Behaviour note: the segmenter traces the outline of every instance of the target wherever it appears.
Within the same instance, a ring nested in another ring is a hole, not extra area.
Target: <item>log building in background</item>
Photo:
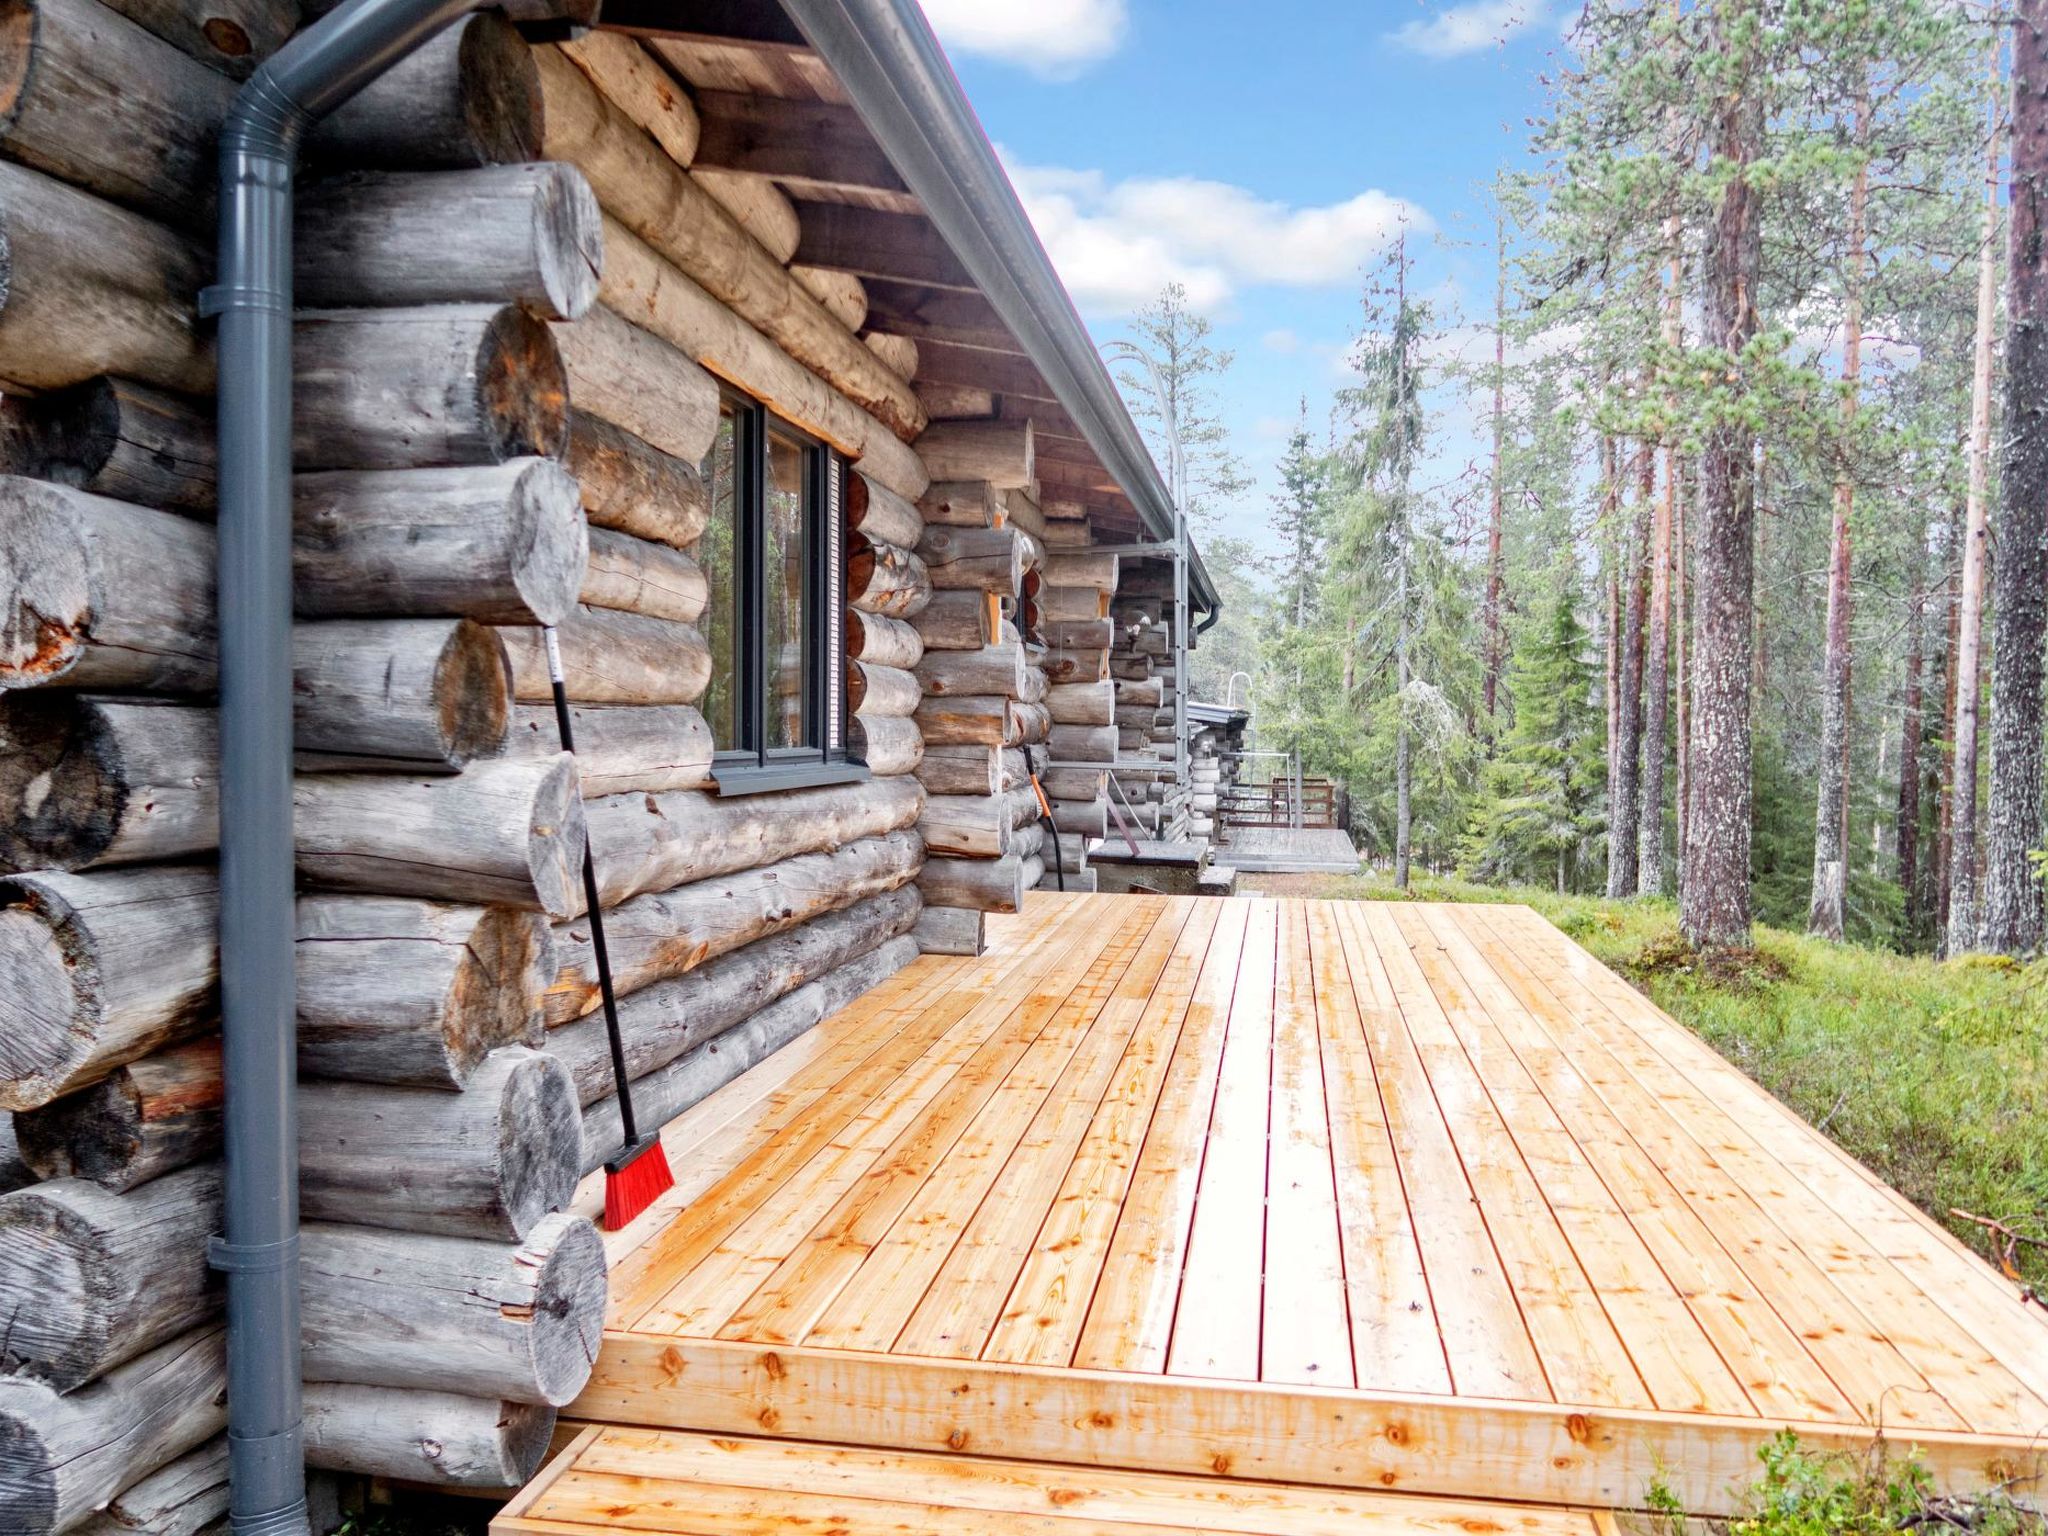
[[[993,201],[972,157],[902,121],[869,121],[776,3],[640,3],[569,42],[535,42],[495,11],[455,25],[313,133],[298,214],[294,545],[304,1343],[308,1461],[335,1472],[493,1489],[527,1478],[598,1347],[606,1290],[592,1173],[618,1145],[618,1121],[577,866],[594,849],[642,1124],[666,1121],[930,948],[976,950],[984,911],[1013,911],[1040,884],[1085,885],[1112,762],[1160,748],[1159,600],[1128,608],[1118,583],[1171,593],[1170,569],[1094,551],[1169,534],[1158,476],[1006,188]],[[0,1193],[0,1530],[200,1531],[226,1508],[221,1287],[206,1263],[220,1196],[212,347],[196,303],[210,266],[214,133],[239,79],[307,20],[291,0],[16,0],[0,115],[0,582]],[[540,627],[558,626],[582,755],[558,753]],[[1060,854],[1038,824],[1032,753],[1047,771]],[[1154,833],[1186,818],[1164,791],[1143,812]]]

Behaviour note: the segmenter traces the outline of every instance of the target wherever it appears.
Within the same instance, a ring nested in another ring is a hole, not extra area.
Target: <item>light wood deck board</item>
[[[987,957],[921,961],[694,1110],[669,1136],[689,1157],[686,1186],[618,1265],[606,1351],[576,1417],[869,1445],[879,1454],[955,1452],[1353,1487],[1508,1494],[1551,1502],[1635,1502],[1651,1466],[1678,1466],[1696,1508],[1713,1509],[1780,1423],[1824,1444],[1855,1445],[1881,1423],[1959,1480],[2025,1465],[2047,1423],[2048,1327],[1990,1270],[1527,909],[1038,894],[1024,916],[993,920]],[[743,1499],[718,1506],[727,1529],[764,1529]],[[894,1529],[890,1508],[845,1529]]]

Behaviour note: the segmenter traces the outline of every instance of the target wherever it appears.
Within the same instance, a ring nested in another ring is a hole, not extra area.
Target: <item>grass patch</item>
[[[1682,942],[1671,902],[1645,899],[1620,902],[1419,877],[1407,899],[1528,903],[1989,1260],[2048,1297],[2048,1249],[1951,1216],[1957,1208],[2001,1224],[2009,1234],[2048,1243],[2048,961],[2027,965],[1982,957],[1940,962],[1759,927],[1755,950],[1705,964]],[[1366,900],[1404,899],[1384,876],[1264,877],[1248,882],[1270,893]]]

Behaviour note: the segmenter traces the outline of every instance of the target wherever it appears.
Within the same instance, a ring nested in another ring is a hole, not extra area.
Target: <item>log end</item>
[[[583,898],[582,869],[587,829],[575,758],[563,753],[547,770],[532,796],[527,845],[528,874],[542,910],[555,917],[566,917],[578,911]]]
[[[570,164],[549,163],[548,176],[533,204],[533,238],[544,290],[555,318],[573,320],[586,313],[597,300],[603,265],[602,215],[595,194],[582,173]]]
[[[100,711],[89,701],[61,692],[26,692],[0,696],[0,871],[11,873],[39,869],[73,870],[87,866],[104,854],[118,834],[128,793],[118,742]]]
[[[457,64],[463,84],[463,111],[470,140],[482,164],[514,164],[541,161],[546,126],[540,74],[531,49],[512,22],[489,12],[474,15],[462,31]]]
[[[501,461],[528,456],[557,459],[566,452],[569,440],[569,388],[567,371],[549,324],[514,306],[500,309],[485,328],[474,363],[479,400],[496,457]]]
[[[109,1285],[115,1266],[91,1222],[62,1198],[49,1198],[49,1192],[78,1187],[61,1182],[34,1186],[0,1199],[0,1372],[39,1381],[62,1393],[83,1384],[103,1362],[108,1324],[122,1302]]]
[[[66,515],[58,493],[30,481],[9,478],[0,511],[0,627],[0,690],[38,686],[59,680],[74,668],[86,650],[94,614],[94,561],[82,533]]]
[[[513,717],[511,664],[497,628],[465,619],[452,627],[434,663],[432,697],[436,700],[443,758],[449,767],[459,769],[471,761],[499,757],[508,748]]]
[[[0,1383],[0,1512],[8,1531],[41,1536],[56,1530],[58,1515],[58,1476],[64,1455],[51,1441],[48,1428],[61,1412],[54,1391],[23,1379]]]
[[[540,1046],[546,1033],[541,1000],[553,974],[553,944],[550,926],[541,914],[494,907],[483,914],[469,934],[462,958],[455,969],[446,1012],[448,1056],[457,1082],[467,1078],[491,1051],[509,1044]]]
[[[517,532],[517,547],[513,555],[513,582],[528,612],[543,625],[561,625],[575,610],[589,564],[589,536],[578,483],[560,463],[543,457],[522,468],[511,495],[511,512]]]
[[[536,1384],[548,1403],[560,1408],[572,1401],[586,1384],[601,1345],[607,1294],[607,1271],[603,1242],[595,1227],[584,1217],[555,1213],[538,1223],[526,1242],[522,1258],[540,1266],[535,1288],[532,1348]]]
[[[582,1119],[573,1074],[558,1058],[539,1052],[515,1048],[499,1053],[505,1060],[498,1085],[499,1201],[513,1231],[524,1239],[544,1218],[569,1204],[582,1171]]]
[[[60,911],[53,912],[41,892],[0,881],[0,971],[0,995],[11,1000],[9,1026],[0,1032],[0,1109],[33,1109],[55,1098],[89,1055],[97,968],[90,956],[74,952]]]

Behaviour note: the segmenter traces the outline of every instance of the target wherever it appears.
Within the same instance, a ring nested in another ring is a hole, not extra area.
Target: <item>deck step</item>
[[[772,1532],[834,1533],[838,1536],[1022,1536],[1179,1536],[1183,1533],[1231,1533],[1240,1536],[1614,1536],[1611,1517],[1580,1510],[1000,1460],[956,1454],[861,1449],[799,1441],[716,1437],[688,1432],[597,1426],[585,1430],[491,1523],[492,1536],[572,1536],[580,1530],[669,1533],[673,1536],[764,1536]]]

